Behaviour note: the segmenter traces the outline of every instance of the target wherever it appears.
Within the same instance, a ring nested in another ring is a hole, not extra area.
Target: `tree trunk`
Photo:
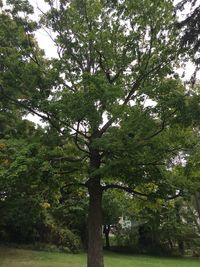
[[[181,255],[184,255],[184,243],[181,239],[179,242],[178,240],[178,248]]]
[[[194,197],[195,199],[195,204],[196,210],[198,214],[199,220],[200,218],[200,197],[199,193],[196,192]]]
[[[110,229],[110,225],[104,225],[104,232],[103,230],[105,237],[106,245],[106,249],[110,249],[110,242],[109,237]]]
[[[104,266],[103,261],[103,254],[102,233],[102,189],[100,185],[100,182],[95,182],[88,186],[89,194],[89,205],[88,226],[88,261],[87,266],[90,267],[102,267]]]

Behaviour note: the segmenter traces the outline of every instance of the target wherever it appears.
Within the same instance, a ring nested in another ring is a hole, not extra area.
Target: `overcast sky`
[[[38,42],[41,48],[45,50],[45,53],[47,57],[56,57],[57,53],[56,47],[55,46],[53,42],[49,36],[48,33],[41,29],[36,33],[36,36],[38,40]],[[46,11],[48,10],[48,5],[43,1],[45,0],[29,0],[30,4],[34,7],[35,12],[34,19],[39,19],[40,14],[41,16],[41,11],[45,12]],[[49,34],[53,34],[51,33],[49,32]]]

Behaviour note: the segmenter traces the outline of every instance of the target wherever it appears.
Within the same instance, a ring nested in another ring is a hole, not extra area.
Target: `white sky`
[[[37,31],[36,36],[36,37],[41,48],[44,49],[45,53],[47,57],[56,57],[57,55],[57,50],[52,40],[46,31],[42,29],[41,29]],[[48,9],[48,4],[43,1],[45,0],[29,0],[30,4],[34,7],[35,12],[34,19],[39,19],[40,15],[41,15],[41,11],[46,12]],[[48,33],[52,35],[52,33],[50,32]]]

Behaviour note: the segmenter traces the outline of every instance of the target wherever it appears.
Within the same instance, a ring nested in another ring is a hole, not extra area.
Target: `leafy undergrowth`
[[[70,254],[50,252],[45,252],[28,250],[20,249],[13,249],[4,247],[0,247],[0,266],[3,267],[86,267],[86,254]],[[134,256],[122,255],[114,253],[106,253],[105,258],[105,267],[175,267],[200,267],[200,260],[196,259],[182,258],[183,259],[173,258],[150,257],[148,256]]]

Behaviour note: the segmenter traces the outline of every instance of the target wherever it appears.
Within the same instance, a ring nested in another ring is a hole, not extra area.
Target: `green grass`
[[[20,249],[12,249],[4,247],[0,247],[0,266],[3,267],[86,267],[86,254],[76,254],[76,255],[61,253],[45,252],[28,250]],[[181,259],[155,257],[145,256],[133,256],[123,255],[112,253],[106,253],[105,258],[105,267],[200,267],[200,260],[196,259],[183,258]]]

